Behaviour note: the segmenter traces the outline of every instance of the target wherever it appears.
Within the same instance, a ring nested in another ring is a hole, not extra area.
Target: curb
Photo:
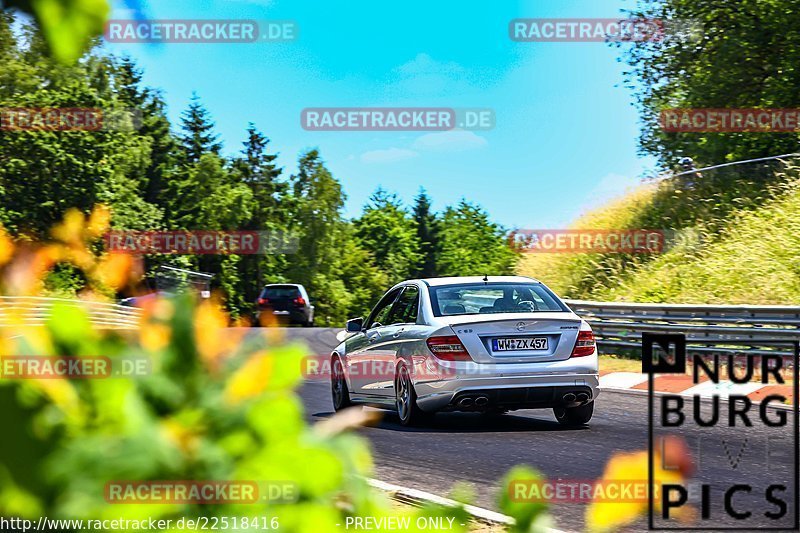
[[[400,486],[384,482],[379,480],[367,478],[368,485],[383,491],[389,493],[389,497],[400,502],[419,507],[427,503],[433,503],[449,507],[456,507],[463,506],[466,511],[477,521],[489,525],[500,525],[507,526],[515,524],[514,518],[486,509],[470,505],[466,505],[453,500],[415,489]]]
[[[419,490],[400,486],[373,479],[367,478],[368,485],[388,493],[390,498],[399,502],[419,507],[427,503],[433,503],[448,507],[463,507],[473,518],[477,522],[491,526],[510,526],[516,524],[513,518],[491,510],[471,505],[467,505],[450,499]],[[560,530],[549,528],[547,533],[566,533]]]
[[[647,397],[649,391],[619,388],[601,387],[600,389],[601,393],[613,393],[637,396]],[[768,407],[769,409],[789,411],[793,411],[793,405],[785,404],[775,404]],[[679,393],[668,393],[655,391],[653,396],[659,397],[665,394],[677,395],[686,398],[693,398],[693,396]],[[728,397],[720,396],[719,400],[721,404],[726,404],[730,403]],[[703,402],[711,402],[711,397],[700,397]],[[753,406],[758,406],[762,403],[758,401],[753,401]]]

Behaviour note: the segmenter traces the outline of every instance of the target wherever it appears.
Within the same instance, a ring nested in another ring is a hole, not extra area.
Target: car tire
[[[587,424],[593,416],[594,401],[589,403],[581,406],[573,407],[557,407],[553,408],[554,414],[559,423],[570,426],[574,426]]]
[[[334,410],[337,412],[352,406],[353,404],[350,398],[349,391],[341,360],[338,356],[331,357],[331,390]]]
[[[402,425],[409,427],[419,425],[430,419],[430,414],[421,410],[417,404],[417,396],[410,377],[408,366],[404,364],[400,364],[397,368],[395,383],[396,409]]]

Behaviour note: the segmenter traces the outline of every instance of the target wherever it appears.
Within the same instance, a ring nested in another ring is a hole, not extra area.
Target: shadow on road
[[[471,433],[533,432],[567,432],[588,430],[589,426],[568,427],[560,424],[556,421],[514,414],[496,415],[484,415],[477,413],[438,413],[425,423],[417,427],[405,427],[400,423],[398,415],[394,412],[386,410],[381,411],[384,415],[381,421],[372,427],[385,430],[414,433],[452,433],[456,432]],[[311,415],[315,418],[328,418],[333,416],[334,412],[320,412]]]

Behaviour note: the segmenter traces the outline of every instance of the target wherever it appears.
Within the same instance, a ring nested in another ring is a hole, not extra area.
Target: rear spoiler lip
[[[456,326],[464,326],[481,324],[489,322],[502,321],[536,322],[542,320],[559,320],[581,322],[585,322],[577,315],[571,311],[554,311],[550,312],[524,313],[508,313],[488,314],[454,315],[433,317],[436,322],[453,327]],[[483,317],[482,319],[476,320],[472,317]]]

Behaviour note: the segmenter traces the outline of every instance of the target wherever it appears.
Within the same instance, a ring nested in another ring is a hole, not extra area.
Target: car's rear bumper
[[[505,409],[538,408],[579,405],[595,399],[599,393],[599,377],[597,371],[597,355],[577,360],[528,365],[491,365],[491,369],[484,369],[480,372],[470,372],[465,369],[458,371],[451,371],[440,379],[431,379],[430,373],[414,381],[418,404],[424,411],[453,410],[474,410],[473,406],[458,405],[462,398],[469,397],[476,399],[484,396],[488,401],[488,405],[478,407],[496,407]],[[577,396],[583,392],[589,397],[582,401],[564,399],[564,395],[573,394]]]
[[[288,321],[292,323],[304,323],[308,321],[309,312],[304,309],[278,310],[267,309],[261,309],[257,311],[257,319],[260,320],[262,314],[278,322],[284,321]]]

